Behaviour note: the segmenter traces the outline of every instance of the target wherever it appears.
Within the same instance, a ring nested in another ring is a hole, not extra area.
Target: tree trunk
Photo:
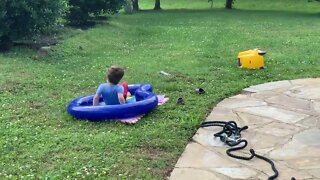
[[[226,6],[224,6],[228,9],[232,9],[233,1],[234,0],[226,0]]]
[[[133,10],[134,11],[139,11],[139,7],[138,0],[132,0]]]
[[[160,1],[161,0],[155,0],[155,3],[154,10],[161,10]]]

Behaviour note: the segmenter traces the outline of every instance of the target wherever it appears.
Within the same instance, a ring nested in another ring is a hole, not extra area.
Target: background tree
[[[138,0],[132,0],[133,10],[135,11],[139,11],[139,5]]]
[[[224,6],[228,9],[232,9],[232,8],[234,1],[235,0],[226,0],[226,6]]]
[[[122,6],[125,5],[125,0],[74,0],[69,0],[70,11],[67,17],[67,18],[72,25],[85,25],[89,21],[91,16],[96,16],[107,13],[111,14],[116,13],[117,13]]]
[[[208,0],[209,3],[210,1],[210,7],[213,8],[213,0]]]
[[[57,25],[59,19],[65,14],[67,7],[67,3],[63,0],[56,0],[52,1],[44,0],[1,0],[0,3],[0,50],[8,50],[12,44],[12,41],[17,40],[21,38],[29,38],[37,34],[50,31],[53,27]]]
[[[160,1],[161,0],[155,0],[155,3],[154,10],[161,10]]]
[[[133,10],[137,12],[138,10],[139,12],[139,4],[138,0],[132,0],[132,2]],[[160,0],[155,0],[155,3],[154,10],[161,10]]]

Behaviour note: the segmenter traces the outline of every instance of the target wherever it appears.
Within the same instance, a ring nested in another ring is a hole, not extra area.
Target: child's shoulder
[[[102,83],[98,86],[101,87],[108,87],[108,86],[106,83]]]
[[[124,88],[120,85],[110,85],[106,83],[103,83],[99,85],[99,88],[115,89]]]
[[[104,83],[103,83],[99,85],[98,89],[105,90],[110,88],[110,86],[108,84]]]

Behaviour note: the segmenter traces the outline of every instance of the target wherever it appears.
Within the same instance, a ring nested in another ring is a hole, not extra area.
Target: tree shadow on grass
[[[95,17],[91,17],[88,21],[79,23],[78,24],[72,23],[67,23],[66,25],[73,28],[78,28],[82,30],[87,30],[93,28],[97,25],[106,24],[108,24],[108,20],[112,18],[109,16],[97,16]]]
[[[236,9],[228,9],[222,8],[202,9],[186,9],[183,8],[179,9],[165,9],[154,11],[156,10],[149,9],[145,10],[141,10],[137,13],[149,14],[147,13],[158,14],[177,13],[218,13],[241,14],[254,15],[258,14],[259,15],[263,15],[267,14],[272,15],[293,16],[292,15],[298,16],[315,17],[320,18],[320,12],[315,13],[313,12],[290,11],[282,10],[264,10]]]
[[[76,35],[81,31],[85,31],[96,27],[96,25],[109,25],[109,24],[108,20],[112,17],[108,16],[98,16],[90,18],[87,22],[85,22],[79,25],[73,24],[66,24],[66,26],[62,26],[57,28],[52,32],[47,34],[41,34],[36,36],[23,38],[23,39],[14,40],[11,45],[10,48],[3,50],[0,49],[0,53],[3,54],[10,53],[10,51],[14,48],[23,48],[30,49],[34,51],[38,51],[41,47],[55,46],[63,40]],[[65,31],[69,31],[67,36],[61,37],[57,37],[57,34],[65,33]],[[69,30],[72,29],[74,30]]]

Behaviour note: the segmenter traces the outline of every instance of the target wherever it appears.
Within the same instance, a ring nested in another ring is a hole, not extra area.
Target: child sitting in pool
[[[113,105],[122,104],[126,103],[126,97],[131,95],[129,91],[128,93],[128,85],[125,83],[120,84],[122,85],[118,85],[118,84],[124,75],[124,71],[121,67],[112,66],[107,70],[106,77],[107,83],[100,84],[93,99],[93,106],[95,106],[99,105],[99,100],[102,95],[103,100],[106,105]]]

